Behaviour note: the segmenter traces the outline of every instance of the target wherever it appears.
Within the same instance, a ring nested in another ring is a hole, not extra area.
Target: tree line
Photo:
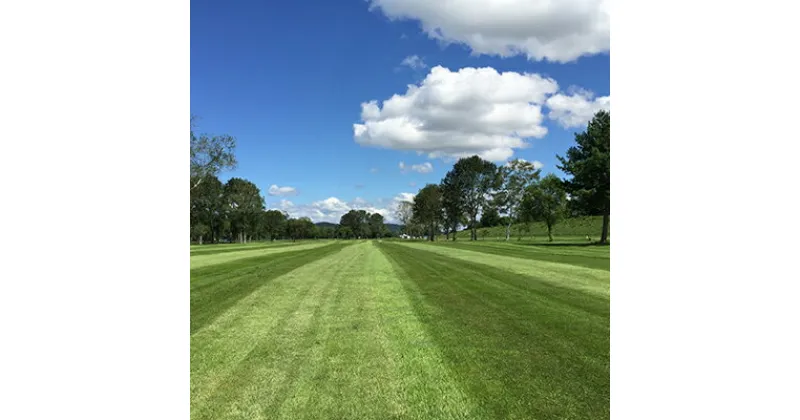
[[[470,240],[478,240],[478,227],[504,225],[506,229],[506,240],[509,240],[512,225],[518,223],[543,222],[547,229],[549,240],[553,241],[552,228],[566,217],[584,215],[603,216],[599,243],[607,243],[610,212],[610,111],[600,111],[593,116],[585,131],[575,134],[575,145],[568,149],[565,156],[556,156],[560,164],[556,166],[568,176],[563,180],[552,174],[541,177],[541,171],[531,163],[517,159],[500,167],[475,155],[459,159],[439,184],[428,184],[419,190],[412,202],[401,203],[397,211],[397,217],[404,226],[404,233],[414,236],[427,236],[432,242],[439,233],[455,241],[461,225],[470,232]]]
[[[583,132],[575,134],[575,145],[568,149],[565,156],[557,156],[559,167],[569,178],[561,179],[552,174],[542,177],[541,171],[531,163],[517,159],[500,166],[476,156],[459,159],[439,184],[428,184],[418,191],[412,202],[401,202],[395,213],[404,233],[414,237],[427,236],[432,242],[439,233],[455,241],[460,227],[466,227],[472,240],[478,240],[477,228],[504,225],[508,241],[512,225],[539,221],[545,224],[551,242],[553,227],[565,217],[584,215],[603,216],[600,243],[607,243],[610,212],[610,114],[607,110],[596,113]],[[351,210],[341,217],[338,226],[317,226],[308,218],[291,218],[287,213],[276,210],[266,210],[264,199],[256,185],[242,178],[232,178],[224,184],[216,177],[220,171],[236,168],[235,139],[227,135],[217,136],[195,135],[194,117],[190,131],[191,149],[191,208],[190,212],[191,240],[200,243],[237,242],[244,243],[255,240],[330,238],[352,239],[379,238],[393,235],[385,223],[383,215],[362,210]]]
[[[362,210],[352,210],[342,216],[339,225],[327,226],[318,226],[307,217],[291,218],[286,212],[265,209],[265,202],[258,187],[250,181],[240,178],[232,178],[223,184],[215,175],[206,175],[201,178],[192,178],[190,218],[191,234],[191,241],[201,244],[206,243],[234,242],[243,243],[262,240],[290,239],[294,241],[301,239],[358,239],[387,237],[392,235],[391,231],[385,226],[383,215],[376,213],[372,214]]]

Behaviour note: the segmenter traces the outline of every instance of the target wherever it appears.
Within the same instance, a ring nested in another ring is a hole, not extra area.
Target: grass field
[[[191,295],[191,415],[195,419],[609,419],[609,247],[480,242],[432,243],[400,241],[333,241],[192,248]]]
[[[602,228],[602,216],[583,216],[564,219],[553,227],[553,234],[563,238],[576,239],[583,239],[587,234],[595,241],[599,239]],[[543,222],[533,222],[529,224],[530,231],[520,233],[519,228],[523,226],[519,224],[512,225],[511,236],[514,240],[521,236],[526,239],[530,239],[532,237],[537,240],[547,241],[547,229]],[[485,239],[505,239],[505,226],[496,226],[489,228],[478,228],[480,240],[484,238],[483,231],[486,231]],[[469,239],[469,231],[463,231],[458,234],[460,238]]]

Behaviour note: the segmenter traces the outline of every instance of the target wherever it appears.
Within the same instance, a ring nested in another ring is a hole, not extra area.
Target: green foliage
[[[192,179],[192,189],[198,187],[203,181],[209,177],[218,175],[222,171],[236,168],[237,162],[234,153],[236,142],[235,138],[229,135],[209,136],[205,134],[196,137],[194,130],[194,118],[192,118],[190,133],[190,175]]]
[[[509,218],[505,219],[506,233],[506,240],[510,239],[510,232],[513,222],[519,218],[519,209],[526,189],[535,183],[539,178],[541,173],[541,169],[536,169],[533,163],[518,159],[515,159],[499,169],[501,179],[501,183],[493,198],[496,205],[501,213],[506,214]]]
[[[571,197],[573,209],[591,215],[604,215],[600,243],[606,243],[608,235],[608,221],[610,213],[610,111],[599,111],[592,119],[584,132],[575,134],[576,146],[572,146],[567,150],[566,157],[556,156],[561,164],[558,168],[572,178],[565,181],[565,188]]]
[[[340,225],[344,227],[348,227],[352,233],[356,238],[366,238],[369,234],[369,214],[363,210],[350,210],[340,218]]]
[[[550,241],[552,241],[552,227],[566,216],[566,208],[567,200],[562,181],[553,174],[549,174],[538,182],[527,188],[520,207],[520,216],[525,221],[539,221],[544,223],[548,230],[548,236]]]
[[[354,234],[352,230],[349,226],[341,226],[338,231],[338,237],[344,239],[350,239],[354,237]]]
[[[264,198],[262,197],[258,188],[254,183],[240,178],[231,178],[225,185],[223,189],[223,194],[225,205],[229,210],[232,230],[232,234],[238,239],[238,242],[246,242],[255,234],[258,229],[262,213],[264,209]]]
[[[379,238],[383,236],[387,230],[384,223],[384,217],[378,213],[374,213],[368,216],[368,225],[371,238]]]
[[[434,241],[436,233],[443,219],[442,208],[442,193],[440,187],[435,184],[428,184],[421,189],[415,197],[413,208],[413,217],[418,220],[421,225],[425,226],[428,231],[429,240]]]
[[[190,217],[191,237],[201,243],[204,242],[218,242],[227,214],[224,207],[223,192],[223,184],[214,176],[205,176],[204,181],[195,188],[190,189]]]
[[[447,217],[448,226],[452,226],[463,214],[467,216],[468,224],[471,228],[471,240],[477,240],[478,215],[487,203],[489,193],[500,187],[502,180],[496,165],[475,155],[467,158],[459,159],[445,177],[442,184],[445,213]]]
[[[452,170],[445,175],[440,184],[442,194],[443,216],[443,222],[446,232],[452,235],[452,240],[455,242],[459,224],[460,225],[465,217],[464,203],[461,195],[464,190],[459,174]]]
[[[306,217],[296,219],[289,219],[287,222],[287,235],[294,241],[298,239],[306,239],[314,237],[316,231],[316,227],[312,221]]]
[[[271,240],[274,240],[281,236],[286,227],[285,227],[288,217],[285,213],[277,210],[267,210],[262,215],[262,228],[267,237]]]
[[[501,224],[501,218],[498,212],[497,207],[493,206],[487,206],[484,210],[480,220],[480,227],[491,227],[496,226]]]

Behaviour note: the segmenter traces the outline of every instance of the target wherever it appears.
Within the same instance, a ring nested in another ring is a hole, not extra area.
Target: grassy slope
[[[191,405],[192,419],[414,418],[418,419],[493,418],[546,418],[608,419],[608,271],[574,264],[510,257],[444,245],[383,242],[336,243],[300,252],[288,252],[218,264],[192,271]],[[583,274],[590,280],[558,281]],[[595,248],[581,248],[589,259]]]
[[[589,234],[594,240],[599,239],[602,226],[602,216],[586,216],[582,217],[569,218],[562,221],[553,228],[553,235],[563,236],[584,237]],[[522,233],[523,238],[538,237],[547,237],[547,231],[546,226],[540,222],[530,223],[530,233]],[[483,229],[487,230],[486,238],[505,238],[505,226],[496,226],[489,228],[479,228],[479,237],[483,237],[481,233]],[[520,225],[512,225],[512,229],[511,236],[516,239],[519,235],[517,229]],[[459,237],[468,237],[468,231],[459,232]]]

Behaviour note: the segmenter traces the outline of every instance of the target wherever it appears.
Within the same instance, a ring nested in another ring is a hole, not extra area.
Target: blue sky
[[[415,193],[423,184],[439,182],[459,154],[475,152],[502,164],[505,155],[543,163],[543,172],[557,172],[555,154],[563,154],[592,111],[610,106],[607,28],[596,29],[598,19],[586,21],[584,14],[567,10],[512,9],[468,14],[475,1],[462,0],[457,11],[437,10],[449,6],[411,0],[362,0],[283,2],[227,2],[191,0],[191,113],[199,117],[198,131],[210,134],[230,134],[237,138],[238,169],[220,175],[223,181],[233,176],[249,179],[259,186],[270,208],[282,208],[294,216],[309,216],[315,221],[335,221],[347,208],[362,207],[390,215],[393,201],[402,193]],[[368,124],[362,116],[362,104],[376,99],[379,109],[394,95],[406,95],[409,84],[424,88],[413,105],[377,116]],[[536,124],[536,111],[527,110],[528,99],[514,99],[516,106],[499,109],[484,125],[474,116],[508,100],[490,97],[503,90],[530,92],[531,103],[540,102],[541,120]],[[463,101],[475,110],[471,111],[449,100],[449,81],[478,92]],[[426,127],[442,126],[442,130],[412,131],[386,121],[415,121]],[[527,82],[499,76],[504,71],[542,76]],[[437,84],[423,82],[436,66],[443,67]],[[271,185],[295,189],[292,194],[268,195]],[[595,15],[605,18],[605,1],[592,5]],[[357,140],[353,124],[364,124],[368,133]],[[567,27],[585,35],[587,27],[596,28],[577,42]],[[519,128],[528,125],[540,131],[530,138]],[[418,172],[410,168],[428,162],[433,170]],[[488,69],[488,73],[458,73],[465,68]],[[518,140],[528,144],[523,148],[514,146]],[[437,117],[448,114],[447,124]],[[503,51],[509,43],[517,50]]]

